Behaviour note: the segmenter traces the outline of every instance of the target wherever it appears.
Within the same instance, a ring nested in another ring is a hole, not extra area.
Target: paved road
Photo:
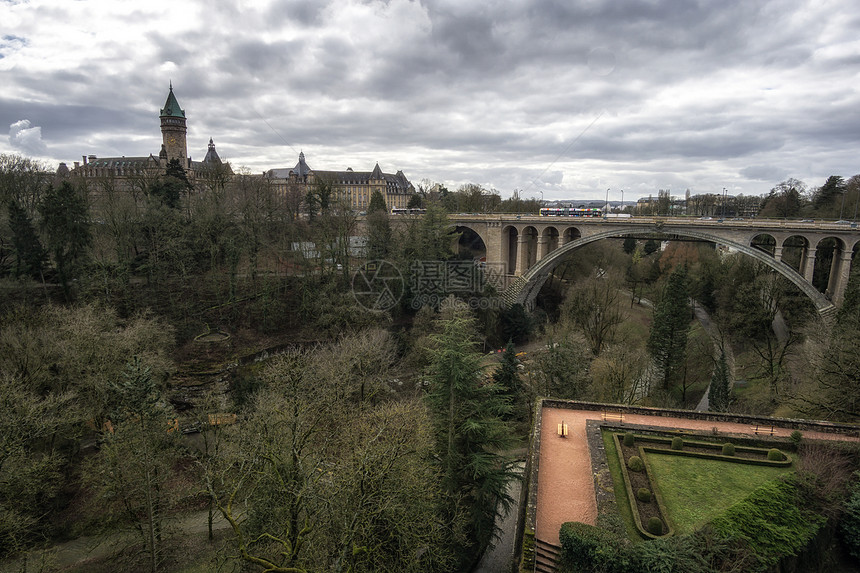
[[[695,301],[692,301],[694,314],[699,321],[706,333],[711,337],[714,347],[714,359],[718,361],[720,352],[720,346],[724,346],[729,374],[729,379],[734,381],[734,368],[735,362],[731,344],[727,342],[723,345],[721,335],[717,327],[711,321],[709,316],[703,307]],[[709,411],[709,402],[708,398],[709,390],[709,386],[707,387],[695,411]]]
[[[486,551],[472,573],[503,573],[515,571],[515,565],[514,560],[516,531],[518,522],[522,481],[513,479],[508,485],[507,493],[514,499],[514,504],[506,515],[497,517],[497,524],[501,530],[500,535],[494,546]],[[525,466],[524,462],[517,466],[518,474],[522,476]]]

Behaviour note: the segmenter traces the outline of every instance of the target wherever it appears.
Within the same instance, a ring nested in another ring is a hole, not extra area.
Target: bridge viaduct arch
[[[668,220],[582,221],[556,220],[534,217],[496,217],[451,221],[457,226],[471,229],[480,237],[486,247],[486,261],[505,268],[510,280],[504,295],[506,303],[532,306],[536,295],[555,267],[571,252],[585,245],[599,240],[630,235],[655,234],[684,237],[716,243],[732,248],[765,264],[784,276],[807,295],[821,314],[830,314],[841,301],[852,263],[852,257],[860,244],[860,230],[844,228],[785,228],[785,223],[760,224],[702,223],[686,220]],[[835,243],[827,287],[830,299],[813,286],[813,274],[816,269],[816,247],[829,240]]]

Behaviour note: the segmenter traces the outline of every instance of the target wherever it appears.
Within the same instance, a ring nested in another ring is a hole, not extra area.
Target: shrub
[[[856,558],[860,560],[860,488],[856,481],[852,493],[845,504],[844,513],[840,522],[840,532],[844,543],[849,553]]]
[[[826,519],[815,511],[803,507],[797,478],[790,475],[783,480],[775,480],[761,485],[746,498],[731,507],[712,521],[711,525],[718,536],[743,542],[761,565],[763,570],[777,563],[785,556],[797,554],[814,536]]]
[[[567,522],[562,525],[559,535],[561,546],[561,561],[572,571],[615,571],[620,572],[629,570],[629,563],[626,548],[622,546],[620,539],[606,531],[597,527],[577,522]]]
[[[819,513],[827,517],[838,517],[841,512],[851,479],[853,466],[853,454],[845,451],[833,444],[807,443],[801,445],[799,450],[800,454],[797,466],[798,483],[802,486],[802,491],[805,498],[815,505]]]
[[[646,530],[653,535],[658,535],[658,536],[663,534],[663,523],[661,519],[655,516],[653,516],[648,520]]]
[[[800,444],[802,439],[802,433],[798,430],[793,430],[790,435],[790,439],[796,449]]]
[[[683,439],[679,437],[676,437],[672,439],[671,445],[671,449],[676,450],[682,450],[684,444]]]
[[[627,463],[628,467],[631,471],[640,472],[644,471],[645,468],[644,463],[639,456],[632,456]]]
[[[651,501],[652,494],[649,489],[645,488],[640,488],[637,492],[637,497],[640,502],[647,503]]]
[[[634,444],[635,440],[634,435],[630,432],[626,432],[623,437],[623,445],[628,447],[632,447]]]
[[[728,456],[734,456],[735,454],[735,447],[733,444],[729,443],[725,443],[722,447],[722,454]]]
[[[628,571],[656,573],[713,573],[719,569],[710,567],[711,562],[719,563],[721,559],[726,561],[730,560],[734,571],[749,570],[738,566],[739,559],[735,559],[727,553],[724,541],[698,532],[696,534],[657,538],[646,543],[637,543],[631,550],[634,565]]]
[[[768,452],[767,459],[773,461],[782,461],[785,459],[785,455],[777,448],[771,448]]]

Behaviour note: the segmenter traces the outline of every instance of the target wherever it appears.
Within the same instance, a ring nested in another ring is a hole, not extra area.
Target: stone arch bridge
[[[853,223],[750,220],[708,220],[662,217],[596,218],[543,217],[527,215],[450,215],[449,220],[458,230],[469,229],[479,236],[486,250],[486,262],[505,274],[507,286],[503,296],[507,304],[519,303],[531,308],[539,290],[555,268],[573,251],[585,245],[599,240],[633,235],[669,239],[675,237],[713,242],[738,251],[762,262],[784,276],[808,296],[822,316],[832,315],[843,299],[853,257],[860,245],[860,229]],[[828,269],[816,268],[816,252],[825,248],[833,253]],[[826,285],[814,286],[812,278],[817,275],[826,276]]]

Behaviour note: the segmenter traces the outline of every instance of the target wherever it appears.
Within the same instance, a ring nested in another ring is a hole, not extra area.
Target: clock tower
[[[163,137],[163,145],[168,160],[178,159],[183,168],[188,169],[186,137],[186,117],[184,111],[180,107],[173,92],[171,81],[170,90],[164,108],[160,110],[161,129]]]

